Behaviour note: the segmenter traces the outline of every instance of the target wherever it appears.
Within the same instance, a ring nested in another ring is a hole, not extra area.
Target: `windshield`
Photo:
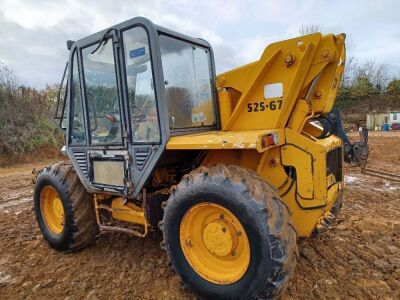
[[[170,129],[177,129],[208,126],[212,126],[216,124],[215,120],[214,103],[212,88],[212,78],[210,54],[208,49],[180,40],[163,35],[160,35],[160,42],[162,61],[162,65],[165,83],[166,98],[169,114]]]
[[[121,120],[118,96],[113,46],[112,42],[108,42],[95,51],[99,44],[95,44],[82,50],[82,56],[84,71],[84,80],[86,88],[87,102],[89,115],[90,131],[90,138],[91,144],[118,144],[122,143],[121,125]]]

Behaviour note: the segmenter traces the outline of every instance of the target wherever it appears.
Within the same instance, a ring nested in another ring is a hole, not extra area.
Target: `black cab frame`
[[[203,39],[193,38],[170,30],[154,24],[146,18],[137,17],[116,25],[77,41],[67,43],[70,54],[61,86],[64,82],[65,97],[59,96],[57,108],[61,126],[66,130],[66,153],[73,162],[82,182],[89,192],[106,192],[131,198],[137,197],[156,166],[165,150],[166,144],[170,136],[220,129],[217,96],[214,83],[216,78],[213,51],[209,43]],[[189,115],[193,110],[197,113]]]

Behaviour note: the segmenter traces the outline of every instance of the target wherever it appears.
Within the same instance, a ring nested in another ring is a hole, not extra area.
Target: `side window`
[[[169,114],[170,127],[173,129],[207,126],[215,125],[214,104],[211,83],[211,69],[210,54],[208,50],[190,43],[166,36],[160,34],[160,41],[162,65],[165,82],[166,97]]]
[[[86,138],[84,122],[82,101],[80,83],[80,79],[78,66],[77,55],[77,51],[73,54],[72,77],[71,92],[71,97],[73,105],[72,106],[72,114],[71,135],[71,139],[70,143],[73,145],[80,145],[86,143]]]
[[[61,87],[60,98],[63,101],[60,101],[60,106],[62,105],[61,123],[61,127],[64,131],[67,127],[67,125],[68,117],[67,119],[68,113],[68,106],[67,95],[68,85],[68,81],[66,81],[66,83]]]
[[[57,96],[57,100],[54,118],[58,120],[59,120],[59,124],[64,131],[67,127],[67,124],[68,108],[66,104],[67,93],[68,87],[67,89],[68,75],[68,63],[69,65],[68,61],[65,66],[64,72],[59,88]]]
[[[131,116],[131,123],[133,135],[133,142],[159,142],[160,136],[158,117],[154,87],[151,60],[147,32],[141,27],[136,27],[123,32],[125,63],[125,68],[127,81],[128,93]]]
[[[97,51],[98,43],[83,49],[82,54],[86,91],[87,105],[89,114],[90,132],[90,140],[91,144],[122,144],[121,125],[121,116],[119,106],[113,46],[111,39],[105,45],[103,44]]]

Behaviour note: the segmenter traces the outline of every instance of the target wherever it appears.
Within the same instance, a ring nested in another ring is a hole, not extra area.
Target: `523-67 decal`
[[[249,102],[247,106],[247,111],[250,112],[261,112],[267,110],[267,109],[272,110],[279,110],[281,109],[283,100],[271,100],[273,101],[269,101],[269,103],[265,102]]]

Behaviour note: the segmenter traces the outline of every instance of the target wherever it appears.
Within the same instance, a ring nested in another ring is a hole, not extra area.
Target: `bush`
[[[373,90],[373,86],[367,77],[363,76],[360,76],[356,77],[352,86],[350,90],[350,94],[351,98],[356,100],[365,99],[372,95]]]
[[[0,104],[1,108],[0,113],[0,155],[10,161],[12,161],[29,153],[36,153],[40,150],[42,156],[47,156],[44,150],[46,145],[50,153],[54,153],[54,149],[60,147],[63,141],[63,135],[52,118],[52,114],[55,103],[54,98],[49,96],[48,91],[41,91],[20,85],[13,72],[9,68],[0,62]]]
[[[386,89],[386,93],[390,95],[400,96],[400,80],[398,79],[393,79],[388,85]]]

